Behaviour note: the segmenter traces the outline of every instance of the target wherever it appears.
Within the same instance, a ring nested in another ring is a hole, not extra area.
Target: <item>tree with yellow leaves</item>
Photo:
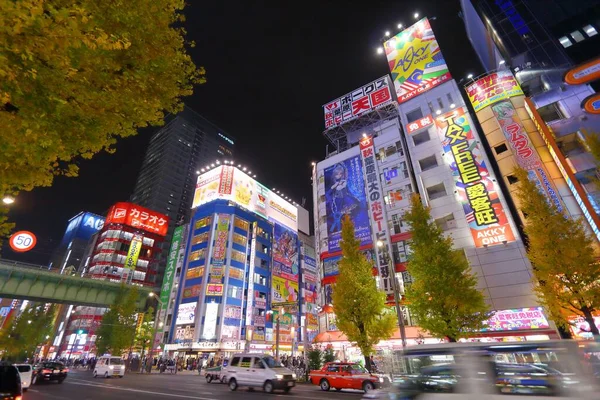
[[[163,124],[164,112],[177,112],[182,108],[181,97],[192,94],[193,84],[204,82],[204,70],[195,66],[186,50],[185,32],[182,27],[184,0],[115,0],[109,1],[87,0],[0,0],[0,127],[0,195],[10,194],[40,186],[50,186],[57,175],[76,176],[78,171],[75,162],[77,157],[89,158],[101,151],[113,152],[117,138],[135,135],[139,128]]]

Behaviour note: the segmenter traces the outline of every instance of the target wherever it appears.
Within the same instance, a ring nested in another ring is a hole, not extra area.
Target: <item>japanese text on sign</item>
[[[466,88],[467,93],[474,110],[478,111],[490,105],[515,96],[523,95],[523,92],[518,83],[510,71],[500,71],[488,75],[478,80]]]
[[[335,127],[356,118],[364,113],[393,102],[387,75],[383,77],[349,93],[323,106],[325,118],[325,128],[328,129]]]
[[[139,206],[132,203],[120,202],[112,206],[109,212],[106,220],[106,224],[112,223],[123,224],[138,228],[143,230],[163,236],[167,235],[168,225],[168,218],[167,216]]]
[[[428,115],[424,117],[412,122],[407,125],[407,133],[410,134],[423,128],[433,124],[435,122],[434,121],[431,115]]]
[[[360,150],[364,168],[365,179],[367,188],[367,196],[371,219],[371,223],[374,243],[380,241],[384,244],[381,246],[375,246],[377,264],[382,286],[387,295],[393,295],[393,282],[394,266],[389,256],[389,244],[391,243],[387,226],[387,219],[385,215],[385,205],[383,199],[383,192],[378,178],[379,174],[375,160],[375,151],[372,138],[367,136],[360,140]]]

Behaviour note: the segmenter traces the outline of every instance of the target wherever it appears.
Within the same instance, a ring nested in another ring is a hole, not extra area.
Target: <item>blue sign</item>
[[[361,245],[372,243],[364,180],[360,156],[356,156],[324,169],[325,193],[327,212],[328,246],[329,253],[340,251],[341,229],[342,220],[346,215],[350,217],[354,224],[355,234]]]
[[[61,247],[66,245],[76,238],[89,241],[94,234],[100,230],[101,230],[104,224],[105,218],[99,215],[88,212],[82,212],[70,219],[61,243]]]

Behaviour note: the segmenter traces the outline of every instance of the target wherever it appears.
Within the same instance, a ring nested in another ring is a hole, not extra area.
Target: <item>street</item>
[[[115,378],[93,378],[91,372],[86,370],[76,370],[70,372],[68,377],[61,385],[54,382],[39,384],[31,387],[24,395],[24,400],[41,400],[70,399],[84,400],[91,399],[117,399],[130,400],[134,397],[139,396],[145,400],[157,399],[186,399],[209,400],[234,399],[258,399],[266,397],[286,397],[298,399],[360,399],[363,392],[353,391],[338,392],[334,390],[327,392],[323,392],[316,386],[308,384],[299,384],[288,394],[278,392],[268,395],[257,388],[253,393],[246,388],[241,388],[234,392],[229,391],[227,385],[218,383],[206,384],[204,377],[191,373],[180,373],[175,375],[163,374],[142,375],[135,373],[127,374],[123,379]]]

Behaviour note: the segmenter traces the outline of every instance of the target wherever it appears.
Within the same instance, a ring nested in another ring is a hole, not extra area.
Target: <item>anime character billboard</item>
[[[329,253],[340,251],[341,229],[343,219],[347,214],[354,223],[356,236],[360,241],[361,246],[371,243],[370,225],[365,192],[365,186],[360,155],[353,157],[333,165],[324,170],[325,186],[325,192],[327,212],[328,246]]]
[[[279,224],[275,224],[274,229],[274,233],[273,256],[274,260],[273,269],[273,274],[296,282],[298,281],[299,267],[298,239],[296,233]]]

